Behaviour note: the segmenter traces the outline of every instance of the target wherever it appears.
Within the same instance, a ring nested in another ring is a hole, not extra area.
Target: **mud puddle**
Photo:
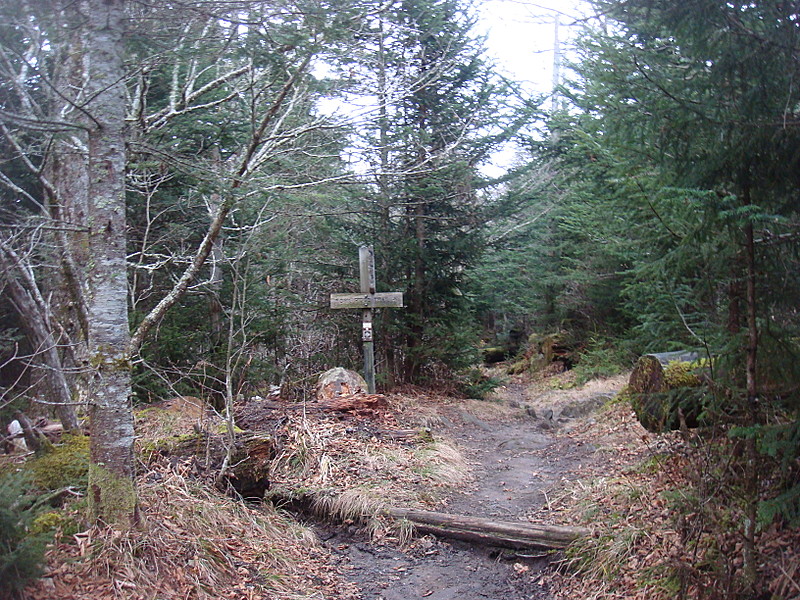
[[[403,551],[391,546],[368,543],[361,538],[339,533],[332,536],[330,532],[318,531],[322,539],[329,535],[325,543],[337,556],[341,562],[347,578],[357,584],[364,600],[407,600],[421,598],[433,600],[467,600],[476,599],[499,600],[544,600],[552,597],[531,575],[546,566],[548,559],[501,553],[496,550],[478,548],[455,542],[442,541],[428,536],[416,540]]]

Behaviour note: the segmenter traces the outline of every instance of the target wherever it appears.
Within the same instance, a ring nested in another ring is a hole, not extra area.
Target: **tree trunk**
[[[746,383],[748,426],[754,426],[760,422],[759,407],[757,369],[759,334],[757,318],[756,264],[753,222],[748,222],[745,227],[745,249],[747,274],[746,285],[746,301],[748,336],[746,352]],[[759,485],[758,452],[754,436],[748,436],[746,440],[747,458],[747,472],[745,476],[745,484],[746,502],[743,547],[743,566],[745,578],[755,597],[759,588],[756,542],[757,515],[759,500]],[[747,206],[752,204],[749,185],[745,185],[744,194],[744,201]]]
[[[397,508],[389,508],[385,512],[394,518],[409,520],[419,531],[445,537],[495,546],[515,548],[533,548],[564,549],[577,539],[590,535],[591,531],[585,528],[546,525],[536,525],[524,522],[493,521],[485,518]]]
[[[130,334],[127,309],[125,171],[126,158],[124,125],[126,114],[123,55],[124,0],[84,0],[79,7],[87,19],[86,51],[89,140],[89,194],[87,212],[89,231],[88,299],[89,331],[88,339],[91,460],[88,497],[91,518],[121,528],[132,527],[138,519],[137,500],[134,484],[134,434],[131,401],[131,372],[128,348]]]
[[[53,406],[66,432],[79,430],[79,424],[72,402],[72,393],[64,371],[57,345],[47,314],[47,310],[32,271],[13,250],[4,247],[0,249],[0,262],[8,275],[7,284],[13,304],[25,324],[35,356],[33,360],[37,365],[33,367],[40,378],[34,385],[43,384],[46,396],[44,400]],[[24,281],[25,285],[17,279]]]

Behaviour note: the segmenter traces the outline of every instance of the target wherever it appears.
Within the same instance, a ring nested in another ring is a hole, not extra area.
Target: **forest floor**
[[[433,435],[449,437],[470,461],[472,475],[470,483],[444,497],[440,511],[510,521],[569,524],[553,509],[553,500],[560,498],[571,485],[599,469],[609,472],[623,461],[608,459],[608,444],[613,436],[614,453],[630,451],[629,446],[640,446],[643,431],[634,420],[599,427],[595,416],[625,383],[626,377],[592,381],[581,388],[551,389],[552,384],[565,384],[564,379],[537,384],[517,378],[496,390],[491,401],[439,404],[437,426],[433,427]],[[513,551],[472,545],[464,542],[439,540],[428,536],[400,548],[392,544],[376,544],[359,535],[328,527],[319,527],[319,534],[344,568],[345,578],[356,584],[363,600],[408,600],[416,597],[437,600],[475,599],[508,600],[552,599],[551,563],[560,556],[546,551]]]
[[[690,445],[680,433],[650,434],[639,425],[628,403],[616,396],[628,378],[597,379],[576,387],[572,372],[546,377],[512,376],[486,400],[460,399],[416,389],[386,395],[380,408],[350,412],[329,412],[317,405],[251,400],[238,407],[237,422],[246,436],[254,432],[274,440],[274,454],[269,460],[269,502],[244,502],[215,490],[216,468],[209,462],[210,440],[226,429],[208,410],[200,424],[185,398],[170,408],[147,408],[137,413],[141,526],[131,531],[81,526],[84,508],[80,498],[60,510],[57,542],[49,547],[44,576],[22,593],[26,600],[118,599],[133,600],[410,600],[415,598],[513,600],[668,599],[685,590],[689,598],[699,576],[682,552],[685,547],[673,503],[687,488]],[[417,535],[384,515],[391,505],[526,523],[589,527],[593,533],[565,552],[511,551]],[[765,585],[780,598],[792,598],[800,577],[800,535],[773,527],[762,534]],[[737,537],[711,539],[737,552]],[[189,442],[202,430],[201,445]],[[195,447],[189,455],[174,450]]]

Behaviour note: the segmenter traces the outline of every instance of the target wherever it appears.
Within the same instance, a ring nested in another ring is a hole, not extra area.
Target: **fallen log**
[[[350,395],[335,397],[325,400],[320,400],[318,404],[322,410],[338,412],[351,412],[368,411],[387,407],[387,402],[384,396],[380,394],[371,394],[358,393]]]
[[[632,406],[640,423],[649,431],[658,433],[681,428],[698,426],[703,409],[702,373],[706,368],[707,361],[703,361],[697,352],[667,352],[650,354],[640,357],[631,374],[628,385],[632,398]]]
[[[486,364],[493,364],[504,361],[511,356],[510,350],[504,346],[496,346],[492,347],[486,347],[482,349],[483,361]]]
[[[590,536],[592,531],[586,528],[549,525],[538,525],[520,522],[496,521],[479,517],[397,508],[386,508],[385,513],[393,518],[408,520],[420,532],[476,543],[518,549],[530,548],[563,549],[580,538]]]

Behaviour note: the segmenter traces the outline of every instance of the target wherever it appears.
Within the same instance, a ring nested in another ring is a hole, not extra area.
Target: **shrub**
[[[45,545],[52,536],[50,528],[34,532],[30,530],[35,518],[40,511],[36,496],[31,493],[31,483],[29,477],[22,473],[8,473],[0,477],[0,581],[3,585],[0,591],[0,598],[14,598],[29,581],[39,576],[43,565]]]
[[[471,398],[480,399],[485,399],[491,392],[502,384],[500,379],[486,375],[479,369],[475,368],[469,370],[464,374],[460,383],[460,387],[463,394]]]
[[[629,367],[631,363],[630,356],[623,350],[616,347],[610,342],[603,339],[591,338],[584,351],[580,353],[575,367],[576,381],[577,385],[581,385],[592,379],[602,377],[610,377],[621,373]]]

